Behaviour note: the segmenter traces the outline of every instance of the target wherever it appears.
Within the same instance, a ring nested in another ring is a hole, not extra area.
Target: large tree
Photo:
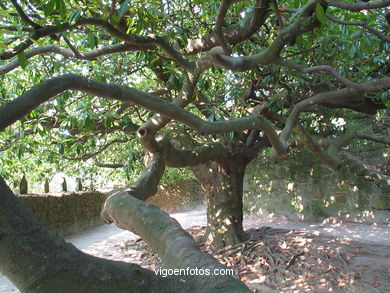
[[[109,197],[102,210],[102,219],[139,234],[157,251],[166,267],[183,268],[190,266],[220,268],[214,259],[201,253],[192,239],[174,220],[154,206],[142,202],[155,194],[166,167],[181,168],[190,167],[205,191],[208,223],[206,237],[209,243],[220,247],[244,241],[242,199],[245,168],[260,152],[276,160],[285,158],[293,147],[306,147],[323,163],[336,170],[343,164],[336,152],[356,139],[389,144],[389,139],[358,132],[335,122],[357,119],[350,113],[361,112],[374,116],[381,109],[386,116],[390,86],[389,67],[389,0],[347,2],[330,0],[290,1],[263,0],[249,1],[143,1],[11,0],[1,2],[0,72],[2,81],[0,107],[1,154],[1,175],[8,180],[34,166],[42,176],[52,168],[44,162],[56,162],[58,167],[66,161],[76,161],[85,171],[88,160],[98,167],[124,168],[127,173],[141,156],[145,157],[146,168],[134,185]],[[164,280],[134,265],[99,260],[81,253],[39,225],[17,201],[5,181],[0,179],[0,269],[22,290],[32,292],[60,291],[125,292],[129,286],[138,292],[167,291],[192,291],[245,292],[247,288],[234,278],[197,277],[185,283],[175,278]],[[91,174],[97,171],[88,165]]]

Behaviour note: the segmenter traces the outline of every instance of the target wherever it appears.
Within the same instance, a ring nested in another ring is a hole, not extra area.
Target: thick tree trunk
[[[204,271],[209,271],[212,273],[194,276],[181,276],[187,285],[191,284],[191,288],[190,292],[249,292],[249,289],[241,282],[231,275],[213,275],[213,271],[217,270],[221,272],[227,268],[217,262],[214,258],[207,254],[201,252],[198,246],[189,234],[181,228],[180,224],[166,213],[160,210],[157,206],[141,201],[155,194],[157,184],[163,173],[164,168],[164,164],[160,155],[154,153],[149,161],[149,167],[145,171],[136,184],[129,189],[115,193],[106,200],[101,216],[108,223],[114,222],[119,227],[133,232],[142,237],[153,249],[161,258],[163,268],[184,270],[191,269],[196,269]]]
[[[207,208],[207,228],[205,238],[208,243],[218,247],[222,247],[236,244],[248,239],[243,229],[243,204],[242,200],[243,192],[243,180],[246,164],[245,162],[232,160],[222,167],[215,162],[194,167],[193,170],[201,184],[205,192]]]
[[[191,289],[186,285],[174,278],[164,278],[157,276],[154,272],[144,269],[137,265],[100,259],[86,254],[78,250],[71,244],[67,243],[55,233],[42,226],[26,209],[21,202],[17,199],[0,176],[0,271],[11,280],[21,292],[54,292],[68,293],[85,292],[99,292],[103,293],[112,292],[180,292]]]
[[[197,292],[201,293],[206,292],[250,292],[246,286],[232,275],[224,275],[225,273],[214,275],[214,271],[223,272],[227,269],[220,264],[211,256],[202,252],[189,234],[181,228],[180,224],[166,213],[162,211],[156,206],[137,199],[128,192],[120,192],[107,199],[101,216],[108,222],[115,222],[117,226],[123,229],[129,230],[141,236],[153,249],[161,258],[161,267],[165,269],[176,269],[185,271],[191,269],[210,273],[194,275],[181,275],[180,278],[189,288],[189,292]]]
[[[198,276],[183,275],[165,278],[134,264],[104,260],[83,253],[40,224],[17,199],[0,176],[0,270],[23,292],[63,292],[68,293],[83,292],[113,292],[117,293],[128,292],[250,292],[246,286],[233,276],[224,275],[224,267],[209,255],[201,252],[189,234],[185,232],[175,220],[155,206],[136,199],[133,195],[144,199],[156,193],[158,183],[164,171],[164,165],[159,155],[153,155],[148,163],[148,167],[135,185],[125,191],[116,193],[108,198],[102,212],[102,218],[108,222],[115,222],[118,226],[137,233],[161,256],[163,267],[171,269],[198,270]]]

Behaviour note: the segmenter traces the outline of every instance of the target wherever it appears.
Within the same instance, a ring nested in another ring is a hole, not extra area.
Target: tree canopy
[[[129,215],[126,207],[132,211],[138,206],[141,219],[151,216],[145,210],[158,214],[162,221],[171,221],[148,206],[135,202],[133,197],[143,200],[153,195],[166,167],[181,168],[190,167],[206,191],[208,200],[209,236],[222,246],[246,239],[242,227],[242,180],[246,165],[262,152],[275,160],[284,158],[296,147],[305,147],[323,163],[336,170],[343,164],[336,152],[354,141],[371,141],[390,144],[389,138],[376,136],[355,126],[360,112],[376,119],[388,115],[390,103],[390,23],[389,0],[360,1],[308,0],[199,1],[195,0],[171,1],[90,0],[0,1],[0,77],[0,176],[11,182],[24,173],[30,172],[39,180],[53,172],[69,169],[72,173],[84,176],[98,173],[99,168],[114,168],[114,172],[103,176],[126,176],[130,179],[141,169],[143,157],[146,167],[138,181],[127,192],[108,198],[102,213],[103,219],[140,234],[154,244],[161,230],[143,226],[133,214]],[[172,267],[172,262],[185,264],[184,258],[178,260],[167,247],[155,247]],[[183,246],[193,248],[193,244],[185,240]],[[225,231],[234,226],[236,230],[230,235]],[[12,194],[7,188],[3,187],[4,194]],[[213,262],[207,258],[203,264]]]
[[[277,157],[284,157],[292,130],[298,122],[313,134],[326,136],[340,128],[330,121],[336,118],[348,118],[350,111],[338,110],[347,108],[366,113],[374,113],[388,104],[389,74],[389,27],[386,1],[357,2],[315,1],[286,1],[278,3],[274,1],[119,1],[76,1],[52,0],[47,1],[13,1],[2,3],[1,24],[1,104],[6,106],[2,112],[2,121],[6,112],[14,118],[2,123],[2,175],[9,178],[28,170],[19,163],[29,161],[41,171],[34,173],[42,176],[54,169],[62,169],[65,163],[64,158],[76,162],[95,159],[94,163],[84,164],[84,169],[96,172],[96,166],[123,167],[127,174],[131,174],[133,164],[142,156],[143,148],[135,141],[135,131],[150,130],[153,134],[168,123],[168,119],[155,119],[159,123],[140,126],[155,112],[175,120],[169,126],[172,130],[162,132],[171,137],[186,133],[206,142],[212,133],[215,140],[242,134],[248,136],[250,129],[256,128],[262,131],[271,143]],[[87,84],[91,81],[115,84],[119,87],[96,85],[91,93]],[[123,89],[118,85],[135,89],[121,97],[116,91]],[[40,88],[45,90],[47,97],[33,95]],[[20,108],[6,102],[21,99]],[[51,86],[65,83],[69,82],[60,89]],[[150,93],[137,100],[142,94],[134,90]],[[22,100],[22,95],[31,102],[27,105]],[[9,112],[9,107],[13,108],[18,115]],[[6,129],[15,119],[19,121]],[[176,107],[187,107],[187,112]],[[339,163],[329,162],[334,168]],[[7,168],[11,165],[21,168]],[[63,76],[70,73],[75,76]]]

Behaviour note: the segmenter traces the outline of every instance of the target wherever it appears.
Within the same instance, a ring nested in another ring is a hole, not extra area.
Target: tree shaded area
[[[142,202],[155,194],[166,168],[191,168],[205,192],[208,213],[207,242],[218,247],[234,245],[248,238],[242,227],[243,178],[247,164],[261,154],[276,160],[284,158],[295,148],[306,147],[322,163],[337,171],[343,163],[337,152],[352,143],[364,144],[366,140],[389,145],[390,139],[362,132],[354,124],[356,111],[368,114],[374,119],[388,114],[390,81],[389,72],[389,0],[361,2],[319,1],[211,1],[94,1],[84,2],[70,0],[24,1],[1,2],[0,71],[2,84],[0,90],[0,176],[12,182],[21,173],[34,173],[37,181],[50,173],[68,168],[80,176],[96,177],[99,168],[115,169],[108,177],[127,176],[130,187],[109,197],[102,210],[102,220],[141,235],[162,258],[164,267],[183,268],[190,266],[217,268],[221,267],[213,258],[201,252],[194,241],[174,220],[154,206]],[[162,280],[150,272],[128,264],[113,264],[84,255],[39,226],[17,202],[3,179],[0,197],[2,209],[0,230],[1,268],[23,291],[43,292],[67,284],[79,275],[86,278],[69,291],[124,290],[129,287],[139,288],[140,292],[154,292]],[[248,289],[235,278],[197,277],[182,284],[178,279],[169,280],[160,290],[200,292],[218,290],[225,292],[244,292]],[[80,264],[69,269],[65,265],[55,266],[70,257]],[[17,248],[9,245],[15,241],[25,248],[26,254],[13,255]],[[142,167],[142,157],[146,167],[136,182],[131,181]],[[42,273],[42,280],[31,273],[30,264]],[[36,258],[26,262],[27,251],[38,253]],[[129,266],[136,276],[125,273]],[[124,279],[112,282],[114,277]],[[16,265],[24,269],[15,271]]]

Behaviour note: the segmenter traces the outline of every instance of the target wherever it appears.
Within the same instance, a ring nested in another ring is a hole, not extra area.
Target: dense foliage
[[[389,85],[370,88],[358,88],[368,81],[388,76],[390,71],[389,55],[390,47],[388,1],[352,2],[314,1],[185,1],[73,0],[21,1],[1,1],[0,24],[1,67],[0,106],[28,91],[32,86],[64,73],[74,73],[93,80],[129,86],[145,92],[153,92],[169,102],[182,93],[187,80],[187,72],[202,67],[188,110],[209,121],[222,121],[249,116],[253,109],[283,129],[283,121],[298,102],[324,92],[339,90],[346,87],[355,88],[359,97],[344,101],[324,103],[301,114],[300,121],[313,135],[337,138],[342,133],[356,130],[356,118],[348,108],[372,114],[390,104]],[[92,96],[85,92],[67,91],[40,105],[0,134],[0,175],[9,180],[18,180],[24,172],[33,180],[38,181],[64,170],[72,175],[86,177],[99,172],[103,177],[121,181],[125,178],[133,180],[142,166],[142,158],[145,152],[135,136],[138,127],[151,117],[150,111],[124,102]],[[188,136],[200,142],[231,140],[235,137],[244,141],[249,134],[248,130],[232,132],[230,128],[217,135],[200,136],[189,127],[173,122],[160,132],[176,140],[185,139],[181,144],[188,146]],[[251,56],[246,63],[240,64],[242,56]],[[383,110],[379,115],[387,115],[387,110]],[[216,55],[217,47],[222,55]],[[325,64],[327,68],[315,68]]]

